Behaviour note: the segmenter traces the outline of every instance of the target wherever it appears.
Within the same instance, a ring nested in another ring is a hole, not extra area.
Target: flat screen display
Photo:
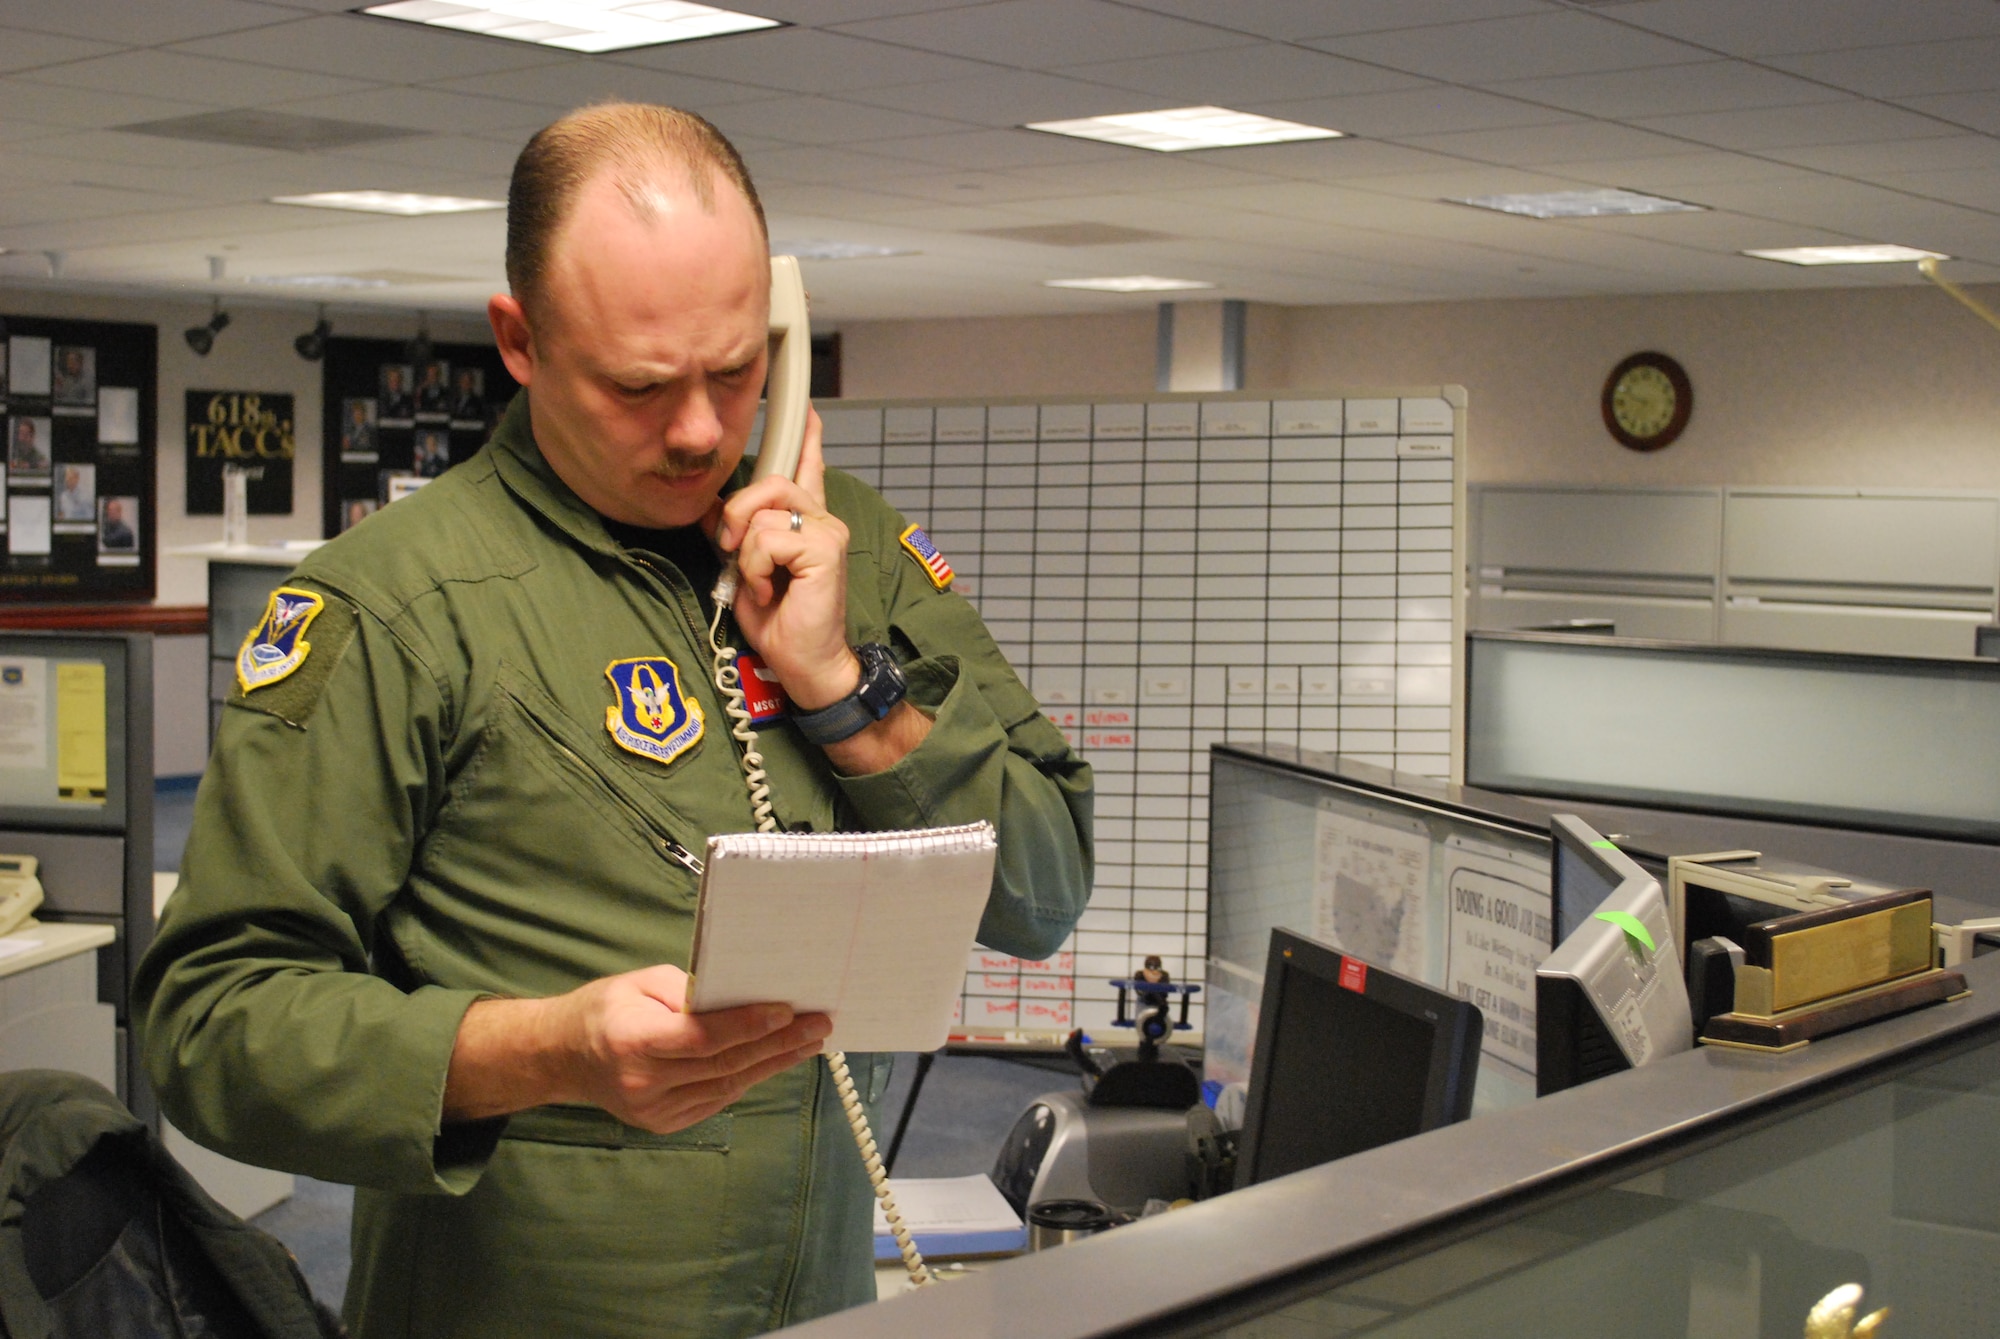
[[[1584,925],[1623,880],[1611,878],[1601,864],[1578,851],[1562,827],[1553,828],[1552,898],[1555,930],[1554,944],[1558,946]]]
[[[125,823],[126,656],[123,639],[0,633],[0,826],[118,831]]]

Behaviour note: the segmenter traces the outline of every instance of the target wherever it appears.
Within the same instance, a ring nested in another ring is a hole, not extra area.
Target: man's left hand
[[[715,507],[703,523],[721,550],[737,554],[741,582],[732,610],[744,636],[783,685],[795,711],[820,710],[854,693],[861,681],[861,664],[848,642],[845,615],[848,526],[826,509],[820,419],[809,411],[797,480],[773,476],[757,479]],[[838,771],[852,776],[887,770],[928,736],[931,720],[905,701],[852,737],[823,747],[827,758]]]

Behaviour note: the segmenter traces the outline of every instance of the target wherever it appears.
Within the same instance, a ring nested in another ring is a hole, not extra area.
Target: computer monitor
[[[0,632],[0,829],[33,829],[122,833],[127,828],[131,793],[128,756],[132,643],[123,635]],[[150,732],[150,704],[143,705],[145,727]]]
[[[1281,928],[1272,931],[1235,1182],[1238,1187],[1261,1182],[1466,1119],[1470,1114],[1483,1032],[1483,1018],[1476,1006]]]
[[[1644,876],[1644,870],[1613,843],[1598,834],[1575,815],[1561,814],[1551,816],[1550,829],[1553,845],[1551,872],[1551,948],[1559,946],[1584,925],[1610,895],[1629,878]]]
[[[1551,822],[1557,869],[1564,872],[1561,884],[1580,910],[1576,925],[1536,971],[1537,1091],[1539,1097],[1693,1047],[1692,1015],[1665,898],[1657,879],[1574,815],[1555,815]],[[1567,915],[1558,893],[1557,917]]]

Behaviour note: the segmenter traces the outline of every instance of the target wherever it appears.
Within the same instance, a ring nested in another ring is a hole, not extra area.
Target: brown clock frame
[[[1685,370],[1674,358],[1656,351],[1642,351],[1629,356],[1617,364],[1606,378],[1601,395],[1601,411],[1606,430],[1621,444],[1634,451],[1648,452],[1662,449],[1677,440],[1686,427],[1692,413],[1693,395],[1691,383]],[[1641,366],[1651,366],[1666,376],[1675,393],[1675,412],[1666,427],[1651,437],[1639,437],[1625,430],[1617,421],[1613,407],[1614,393],[1619,381],[1628,371]]]

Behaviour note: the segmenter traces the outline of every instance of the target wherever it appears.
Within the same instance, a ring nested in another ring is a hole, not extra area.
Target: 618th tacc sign
[[[293,509],[293,463],[296,452],[292,395],[288,394],[228,391],[189,390],[186,394],[186,512],[190,515],[220,515],[223,510],[223,469],[230,464],[246,469],[248,511],[252,514],[290,514]]]

